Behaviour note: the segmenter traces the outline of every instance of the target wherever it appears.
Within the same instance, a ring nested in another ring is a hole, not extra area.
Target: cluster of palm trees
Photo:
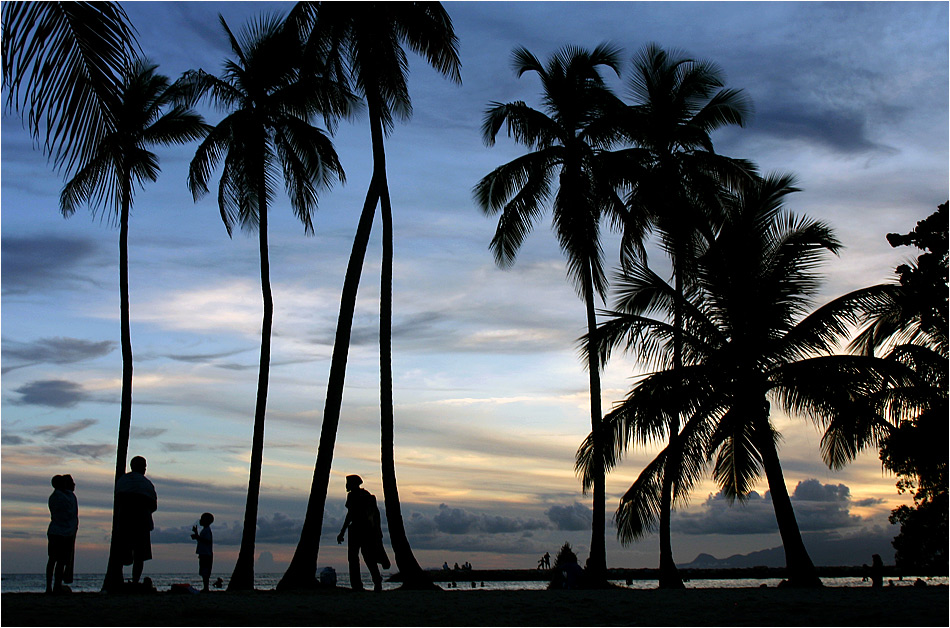
[[[752,163],[715,153],[710,135],[720,127],[745,124],[752,108],[742,91],[727,88],[718,66],[650,44],[638,52],[624,77],[620,50],[604,43],[592,50],[567,46],[543,63],[523,47],[513,51],[517,74],[536,73],[542,84],[542,108],[519,102],[489,104],[483,123],[484,141],[491,146],[503,130],[531,151],[489,173],[473,189],[477,206],[500,219],[490,247],[499,266],[512,265],[525,238],[550,204],[555,234],[568,262],[568,275],[586,306],[587,333],[580,342],[590,379],[590,434],[578,450],[576,467],[594,500],[589,570],[592,582],[606,582],[606,476],[631,445],[666,444],[621,499],[615,522],[625,543],[659,527],[661,587],[683,587],[672,558],[670,515],[709,468],[727,497],[742,500],[763,472],[768,480],[792,585],[820,585],[800,535],[780,466],[771,407],[806,416],[825,429],[821,452],[828,464],[839,467],[922,407],[918,391],[910,348],[874,355],[892,337],[920,339],[909,331],[919,324],[894,286],[878,286],[846,295],[812,312],[820,281],[816,266],[841,247],[828,225],[793,215],[783,204],[795,185],[790,175],[760,175]],[[460,82],[458,44],[448,15],[439,3],[298,3],[287,16],[261,16],[236,34],[220,19],[232,52],[220,77],[195,69],[172,83],[141,57],[126,15],[117,3],[24,3],[4,4],[3,73],[11,107],[21,111],[54,164],[68,174],[60,209],[69,216],[82,204],[108,212],[120,225],[121,340],[123,371],[116,477],[125,473],[132,409],[132,353],[129,329],[128,220],[135,190],[160,174],[153,146],[199,142],[187,182],[196,200],[209,192],[212,177],[220,170],[217,200],[229,236],[235,225],[258,234],[263,308],[260,361],[243,537],[229,589],[253,589],[255,538],[262,463],[273,313],[267,242],[268,213],[282,181],[293,211],[310,235],[319,194],[346,178],[330,137],[339,123],[364,106],[369,114],[373,168],[344,280],[321,432],[304,525],[296,551],[278,590],[314,585],[358,286],[377,206],[381,208],[383,235],[380,319],[381,462],[386,513],[396,563],[407,587],[433,587],[414,557],[403,525],[395,476],[391,346],[393,235],[384,141],[397,120],[410,117],[406,46],[448,79]],[[606,416],[601,406],[600,373],[615,348],[632,349],[651,370]],[[611,287],[601,241],[602,224],[621,234],[612,308],[598,312]],[[669,282],[650,268],[646,253],[649,237],[656,237],[674,269]],[[193,109],[203,100],[223,113],[220,123],[209,126]],[[121,585],[121,567],[111,550],[105,589]],[[625,100],[611,90],[600,71],[612,71],[625,82]],[[836,351],[856,325],[869,324],[845,356]],[[946,329],[928,345],[946,365]]]
[[[345,177],[328,132],[312,124],[321,117],[329,132],[365,102],[371,126],[374,168],[345,277],[321,436],[305,523],[294,558],[278,588],[293,588],[315,584],[320,535],[343,393],[345,370],[358,286],[377,205],[382,205],[383,253],[380,318],[382,473],[386,511],[395,559],[408,587],[433,586],[414,558],[402,522],[395,478],[391,348],[392,276],[392,212],[386,175],[384,137],[393,130],[395,120],[411,116],[405,45],[450,79],[460,83],[458,44],[450,19],[440,3],[298,3],[287,16],[261,16],[235,35],[224,19],[220,20],[232,50],[221,77],[200,70],[188,71],[175,83],[156,73],[156,66],[141,57],[127,15],[118,3],[5,3],[2,77],[10,89],[8,105],[26,114],[30,129],[53,161],[71,177],[61,195],[61,210],[67,217],[83,204],[109,212],[120,224],[121,337],[123,372],[116,478],[125,473],[132,410],[132,353],[129,327],[128,220],[134,189],[159,175],[158,159],[149,147],[201,140],[189,169],[188,186],[196,200],[209,192],[209,181],[221,164],[217,203],[229,236],[235,224],[259,235],[263,312],[260,363],[242,544],[228,590],[251,589],[263,449],[273,312],[267,241],[268,209],[282,180],[293,210],[309,235],[319,193]],[[122,585],[122,569],[113,546],[103,588],[109,590]],[[225,114],[216,126],[207,125],[193,109],[203,99]]]
[[[520,102],[490,104],[483,121],[484,142],[492,146],[502,129],[531,151],[493,171],[474,187],[475,200],[487,215],[501,214],[491,248],[500,267],[512,264],[525,237],[550,204],[554,232],[567,259],[569,276],[587,307],[587,333],[580,342],[590,377],[591,432],[578,449],[575,465],[585,489],[593,492],[593,524],[588,576],[594,584],[605,582],[605,475],[631,446],[667,443],[621,498],[615,517],[620,541],[628,543],[659,527],[661,589],[684,587],[673,560],[670,531],[671,513],[712,465],[712,476],[728,499],[744,499],[764,472],[786,555],[788,583],[793,586],[821,586],[800,534],[778,457],[779,434],[772,421],[772,407],[813,420],[824,432],[820,450],[827,465],[840,468],[865,447],[882,445],[893,428],[946,399],[945,374],[935,397],[933,382],[906,365],[908,349],[899,347],[884,359],[873,351],[895,337],[921,337],[919,312],[908,311],[901,286],[884,284],[848,294],[812,312],[820,285],[819,264],[841,246],[828,225],[792,214],[783,203],[796,190],[791,175],[760,175],[752,163],[715,154],[710,133],[727,125],[744,126],[752,107],[741,91],[727,88],[716,65],[650,44],[636,53],[625,81],[628,103],[614,94],[600,73],[601,68],[622,75],[619,51],[605,44],[591,50],[567,46],[543,63],[522,47],[513,52],[513,65],[518,76],[534,71],[541,80],[541,110]],[[602,415],[599,372],[615,347],[634,351],[642,364],[652,369],[609,414]],[[598,326],[594,299],[606,300],[608,289],[599,234],[602,220],[621,234],[613,303]],[[644,249],[651,233],[671,260],[672,284],[651,269]],[[928,368],[946,367],[946,342],[930,323],[926,346]],[[838,349],[861,324],[867,324],[844,356]]]

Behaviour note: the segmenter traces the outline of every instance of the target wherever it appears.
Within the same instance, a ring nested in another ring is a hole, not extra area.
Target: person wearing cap
[[[361,486],[363,481],[359,475],[347,475],[346,480],[347,499],[345,504],[347,512],[342,528],[337,539],[340,544],[349,530],[348,557],[351,587],[354,590],[364,590],[360,572],[360,553],[369,569],[376,592],[382,590],[382,578],[377,565],[381,564],[385,570],[390,568],[390,562],[383,547],[380,515],[375,496]]]

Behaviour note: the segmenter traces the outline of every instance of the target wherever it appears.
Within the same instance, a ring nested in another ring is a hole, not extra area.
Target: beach
[[[947,586],[828,589],[794,590],[773,588],[658,590],[619,589],[588,591],[393,591],[355,593],[343,588],[291,593],[260,591],[241,593],[115,595],[92,592],[50,597],[42,593],[7,593],[0,595],[2,626],[600,626],[945,626],[950,608]]]

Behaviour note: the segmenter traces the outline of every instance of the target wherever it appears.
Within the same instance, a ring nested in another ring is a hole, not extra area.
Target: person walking
[[[360,572],[360,553],[369,569],[376,592],[382,590],[382,578],[377,565],[382,565],[384,569],[389,569],[390,562],[383,546],[380,516],[375,496],[361,486],[363,481],[359,475],[347,475],[346,480],[347,499],[345,504],[347,512],[342,528],[337,539],[340,544],[349,530],[348,558],[351,586],[353,590],[364,590]]]

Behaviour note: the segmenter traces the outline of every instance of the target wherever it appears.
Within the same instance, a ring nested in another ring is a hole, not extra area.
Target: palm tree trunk
[[[387,183],[384,175],[382,182],[381,211],[383,230],[383,251],[380,296],[380,387],[381,409],[381,469],[385,508],[389,533],[395,561],[402,579],[401,589],[439,589],[420,566],[414,556],[404,526],[396,481],[394,451],[394,412],[391,337],[392,339],[393,236],[392,211]],[[380,132],[379,137],[381,143],[383,137]]]
[[[595,585],[605,584],[607,573],[605,536],[606,532],[606,515],[605,470],[603,464],[603,448],[601,390],[599,367],[600,360],[595,309],[592,271],[589,261],[585,269],[584,284],[584,295],[586,308],[588,332],[588,368],[590,380],[590,393],[592,444],[596,453],[594,457],[594,469],[592,473],[592,530],[590,554],[587,567],[590,580]]]
[[[764,418],[760,420],[758,429],[762,458],[777,522],[785,551],[788,585],[796,587],[822,587],[822,583],[804,545],[786,486],[773,435],[768,420],[768,401],[763,403],[765,408]]]
[[[676,450],[680,426],[679,411],[671,414],[669,429],[669,445],[670,453],[664,466],[661,488],[661,502],[659,528],[660,558],[658,588],[681,589],[685,588],[673,558],[671,538],[671,523],[673,479],[678,475],[676,465],[680,464],[678,454]],[[674,306],[673,368],[675,372],[682,368],[682,319],[679,299],[683,296],[682,269],[676,267],[674,287],[677,297],[677,301]]]
[[[116,482],[126,471],[126,465],[130,435],[132,396],[133,357],[131,348],[128,246],[129,218],[131,202],[131,183],[127,177],[122,183],[122,194],[123,201],[120,218],[119,257],[120,317],[120,333],[122,360],[122,375],[120,415],[117,444],[115,476]],[[102,587],[103,591],[116,591],[123,584],[123,576],[117,536],[117,509],[114,495],[113,516],[109,556],[106,575]]]
[[[269,264],[267,230],[267,207],[263,187],[259,193],[259,231],[261,280],[263,303],[263,316],[259,374],[253,432],[249,478],[241,546],[238,557],[227,588],[228,591],[254,590],[254,567],[256,532],[263,457],[265,416],[269,376],[269,369],[273,315],[273,301],[269,273]]]
[[[380,195],[380,175],[374,162],[374,170],[364,202],[345,275],[331,361],[326,401],[313,478],[301,536],[290,564],[277,586],[277,590],[288,590],[315,586],[320,539],[336,436],[340,418],[346,369],[353,319],[363,264]]]

